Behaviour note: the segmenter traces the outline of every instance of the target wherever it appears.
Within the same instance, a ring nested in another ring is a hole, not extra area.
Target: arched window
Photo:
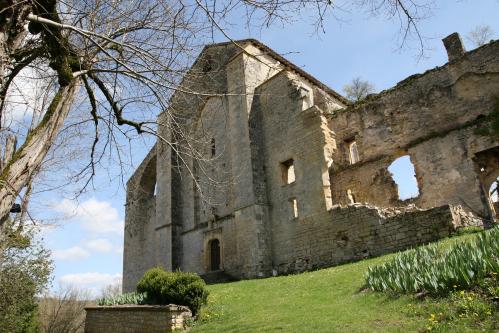
[[[139,198],[153,198],[156,194],[156,185],[157,187],[156,178],[156,155],[149,160],[149,161],[142,174],[140,181],[139,193],[137,193]]]
[[[492,212],[493,210],[492,215],[495,215],[495,218],[499,218],[499,177],[497,177],[497,178],[492,184],[489,191],[489,199],[491,204]]]

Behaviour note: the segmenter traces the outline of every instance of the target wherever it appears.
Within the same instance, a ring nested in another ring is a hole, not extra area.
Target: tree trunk
[[[0,2],[0,102],[5,98],[1,92],[5,91],[4,86],[6,83],[9,69],[14,62],[13,56],[21,45],[27,34],[25,27],[26,23],[26,19],[31,10],[30,2],[15,0],[3,0]],[[3,110],[0,109],[0,130],[2,126],[2,118]]]
[[[36,128],[32,130],[21,147],[16,152],[13,157],[0,172],[0,227],[8,216],[13,203],[20,192],[28,183],[40,166],[42,162],[53,143],[58,133],[66,118],[79,86],[79,80],[74,80],[69,85],[60,89],[53,99],[42,120]]]

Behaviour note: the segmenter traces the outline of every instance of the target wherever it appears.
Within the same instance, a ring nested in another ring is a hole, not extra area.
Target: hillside
[[[391,258],[392,254],[381,257],[321,270],[295,275],[214,285],[209,287],[211,293],[208,306],[202,313],[201,320],[197,322],[190,332],[194,333],[227,332],[405,332],[423,332],[428,330],[429,319],[434,312],[445,308],[447,300],[427,299],[423,301],[407,296],[394,298],[378,293],[360,291],[363,284],[363,278],[368,266],[379,264]],[[497,311],[483,323],[468,325],[457,323],[452,323],[454,332],[490,331],[494,322],[497,328]],[[467,235],[441,241],[444,246],[473,236]]]

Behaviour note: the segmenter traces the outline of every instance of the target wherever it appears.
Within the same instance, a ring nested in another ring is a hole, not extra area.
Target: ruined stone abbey
[[[145,271],[154,266],[196,272],[208,279],[227,277],[238,279],[272,276],[319,268],[400,250],[447,236],[459,226],[493,223],[499,207],[489,192],[499,174],[499,40],[465,53],[458,35],[453,34],[443,40],[450,60],[446,65],[407,78],[392,88],[353,104],[255,39],[206,46],[171,100],[171,108],[160,115],[157,142],[128,182],[126,210],[123,285],[124,291],[130,291]],[[419,191],[413,198],[402,200],[389,168],[394,161],[404,157],[412,162]]]

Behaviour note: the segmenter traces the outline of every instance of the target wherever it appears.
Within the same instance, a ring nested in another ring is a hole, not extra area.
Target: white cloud
[[[83,290],[89,290],[91,294],[95,297],[99,297],[103,288],[109,285],[114,284],[121,284],[122,277],[120,273],[113,274],[93,272],[85,272],[87,273],[66,274],[59,278],[59,283],[66,285],[73,286]]]
[[[62,260],[69,260],[73,261],[85,258],[91,255],[90,254],[90,253],[84,249],[78,246],[76,246],[66,249],[54,250],[53,252],[53,256],[55,259]]]
[[[112,243],[109,240],[101,238],[102,239],[94,239],[89,241],[85,243],[85,247],[91,251],[94,252],[106,253],[111,251],[113,247]]]
[[[55,206],[54,209],[59,212],[66,214],[68,218],[73,218],[79,220],[83,228],[97,234],[114,233],[121,234],[123,231],[123,221],[119,216],[118,212],[108,201],[100,201],[94,198],[91,198],[78,204],[74,201],[63,199],[62,202]]]
[[[118,273],[114,274],[102,273],[92,272],[88,272],[84,273],[80,273],[63,275],[60,279],[60,282],[75,285],[83,286],[87,285],[88,286],[94,284],[102,284],[106,285],[109,284],[114,283],[121,280],[121,274]]]

